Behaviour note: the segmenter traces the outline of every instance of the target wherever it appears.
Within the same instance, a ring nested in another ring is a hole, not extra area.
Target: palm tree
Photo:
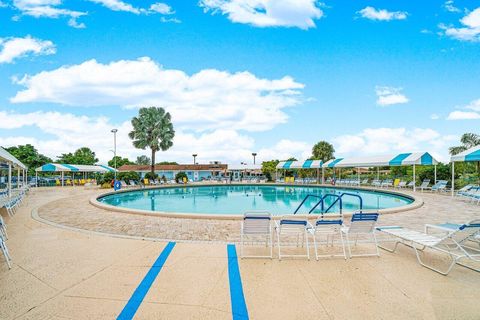
[[[145,150],[148,146],[151,150],[151,174],[154,175],[155,157],[155,153],[160,150],[165,151],[173,145],[173,140],[175,133],[171,119],[171,115],[162,108],[158,107],[151,107],[147,108],[140,108],[138,117],[134,117],[131,121],[133,129],[129,134],[129,136],[133,141],[134,147]]]
[[[320,141],[314,145],[312,149],[312,157],[313,159],[322,160],[323,162],[327,162],[329,160],[334,158],[334,154],[335,150],[332,144],[329,143],[325,141]]]
[[[461,146],[456,146],[448,148],[451,155],[455,155],[467,150],[473,147],[480,145],[480,135],[472,133],[467,133],[463,134],[460,140],[462,144]],[[476,162],[476,169],[477,173],[479,172],[480,162]]]

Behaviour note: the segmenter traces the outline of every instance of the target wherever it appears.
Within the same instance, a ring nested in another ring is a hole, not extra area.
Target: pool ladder
[[[339,202],[340,214],[341,214],[343,209],[343,205],[342,198],[345,196],[351,196],[355,197],[359,199],[359,210],[361,214],[363,207],[363,200],[361,196],[357,194],[345,192],[339,195],[335,194],[328,194],[321,196],[310,194],[307,195],[296,209],[293,214],[297,214],[300,209],[304,204],[308,198],[317,198],[320,200],[309,210],[308,214],[311,214],[319,205],[321,209],[321,214],[327,213]],[[330,198],[328,197],[332,197],[336,198],[334,202],[327,208],[325,210],[325,199]]]

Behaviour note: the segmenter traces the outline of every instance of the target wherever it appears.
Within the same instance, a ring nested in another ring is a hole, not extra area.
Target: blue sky
[[[135,150],[127,136],[130,126],[129,121],[141,106],[162,106],[172,113],[177,133],[173,149],[156,156],[160,159],[188,162],[192,153],[198,153],[200,162],[218,160],[233,163],[251,160],[250,152],[257,152],[260,160],[290,157],[307,158],[315,141],[326,140],[334,144],[337,157],[418,151],[429,151],[442,160],[448,160],[448,147],[457,144],[461,133],[480,131],[480,3],[469,1],[425,1],[420,5],[407,1],[349,1],[277,0],[128,1],[112,0],[23,0],[3,1],[0,7],[0,146],[33,143],[42,152],[52,157],[85,145],[91,147],[103,162],[111,157],[112,140],[110,128],[119,127],[119,154],[133,158],[149,151]]]

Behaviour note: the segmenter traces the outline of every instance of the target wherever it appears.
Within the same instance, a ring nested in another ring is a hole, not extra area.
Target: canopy
[[[456,155],[453,155],[450,160],[452,162],[465,162],[476,161],[480,161],[480,146],[476,146],[467,150]]]
[[[21,162],[16,158],[4,149],[1,146],[0,148],[0,160],[4,160],[4,161],[12,163],[13,166],[19,168],[23,169],[27,169],[27,167]]]
[[[307,160],[303,161],[282,161],[277,164],[276,169],[317,169],[322,167],[322,163],[324,163],[320,160]]]
[[[108,166],[102,165],[85,165],[67,164],[49,163],[35,169],[36,172],[98,172],[102,173],[109,172],[113,172],[117,170]]]
[[[358,167],[372,167],[395,166],[420,165],[435,165],[439,162],[431,156],[428,152],[418,152],[416,153],[404,153],[400,154],[365,157],[341,158],[333,159],[326,162],[322,167],[333,168],[337,168],[347,167],[351,168]]]

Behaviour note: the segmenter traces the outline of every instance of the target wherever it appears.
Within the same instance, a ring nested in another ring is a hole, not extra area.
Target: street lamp
[[[193,164],[195,165],[196,164],[196,160],[197,154],[192,154],[193,158]]]
[[[257,155],[258,154],[254,152],[255,153],[252,153],[253,159],[253,163],[255,166],[255,159]]]
[[[112,129],[111,131],[114,135],[114,170],[115,168],[114,175],[114,184],[116,181],[116,172],[117,174],[116,165],[116,134],[118,131],[118,129]]]

